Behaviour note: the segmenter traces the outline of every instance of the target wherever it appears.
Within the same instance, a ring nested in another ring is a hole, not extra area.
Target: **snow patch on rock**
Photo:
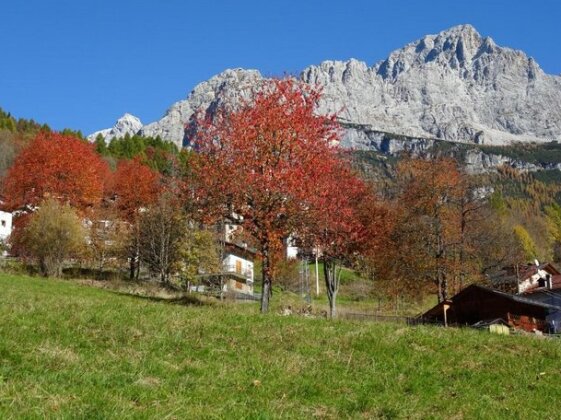
[[[95,141],[98,135],[101,135],[105,140],[108,143],[114,138],[124,137],[126,134],[133,135],[138,133],[141,129],[143,125],[139,118],[129,113],[126,113],[116,121],[115,125],[111,128],[101,130],[93,133],[86,137],[90,141]]]

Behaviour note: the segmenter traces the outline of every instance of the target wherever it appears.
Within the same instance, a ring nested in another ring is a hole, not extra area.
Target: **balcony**
[[[253,269],[249,269],[238,266],[234,264],[224,264],[223,267],[223,272],[226,273],[232,274],[236,274],[244,278],[248,281],[253,281]]]

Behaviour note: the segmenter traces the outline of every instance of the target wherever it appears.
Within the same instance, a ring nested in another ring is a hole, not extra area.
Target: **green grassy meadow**
[[[495,336],[481,331],[352,322],[279,315],[277,310],[266,316],[258,315],[258,305],[251,303],[185,303],[137,297],[63,281],[0,274],[0,418],[177,418],[524,418],[559,418],[558,397],[561,393],[561,341],[518,336]],[[282,296],[274,295],[277,306]]]

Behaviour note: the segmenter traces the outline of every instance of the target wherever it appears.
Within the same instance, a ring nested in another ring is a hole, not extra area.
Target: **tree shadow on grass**
[[[211,306],[215,303],[205,301],[196,296],[191,295],[187,295],[170,297],[147,296],[116,290],[110,292],[123,296],[127,296],[141,300],[162,303],[174,305],[187,306],[197,306],[201,307],[206,306]]]

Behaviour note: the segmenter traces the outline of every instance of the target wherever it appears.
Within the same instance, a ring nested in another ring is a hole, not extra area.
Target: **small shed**
[[[470,326],[487,320],[502,319],[511,327],[531,332],[536,330],[555,333],[561,332],[561,307],[531,300],[522,296],[510,294],[475,284],[469,286],[450,299],[440,303],[420,316],[423,321],[451,325],[466,325]]]

